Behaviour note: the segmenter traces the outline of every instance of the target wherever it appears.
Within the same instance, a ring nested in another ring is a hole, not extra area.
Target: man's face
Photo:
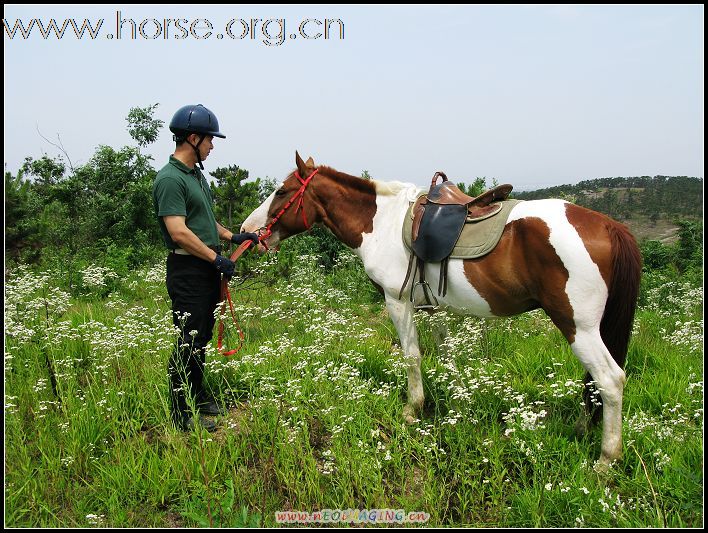
[[[213,135],[206,135],[201,143],[198,148],[200,155],[202,161],[206,160],[209,154],[213,148]],[[199,141],[199,135],[194,134],[192,139],[190,137],[190,142],[195,146]]]

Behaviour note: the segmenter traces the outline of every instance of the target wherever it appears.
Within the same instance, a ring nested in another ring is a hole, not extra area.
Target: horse
[[[581,435],[602,418],[601,455],[597,467],[606,469],[622,456],[622,401],[626,377],[623,369],[637,303],[641,270],[641,257],[636,241],[625,226],[604,215],[558,198],[519,202],[510,213],[498,244],[490,253],[475,259],[449,259],[447,294],[438,298],[438,307],[455,313],[485,317],[506,317],[542,308],[563,335],[586,371],[584,392],[585,408],[575,427]],[[414,318],[415,302],[400,290],[410,259],[402,238],[403,218],[420,191],[415,185],[398,182],[380,182],[345,174],[327,166],[316,166],[311,157],[305,162],[296,151],[296,168],[282,183],[242,224],[241,231],[260,233],[259,250],[277,248],[282,240],[309,229],[314,224],[324,225],[360,258],[368,276],[385,296],[386,307],[399,336],[407,365],[408,394],[402,415],[411,424],[423,407],[424,395],[421,377],[421,355]],[[426,264],[426,279],[437,283],[439,264]],[[591,397],[599,391],[601,402]]]

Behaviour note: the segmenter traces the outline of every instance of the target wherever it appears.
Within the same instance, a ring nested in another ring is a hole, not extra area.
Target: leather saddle
[[[436,172],[432,179],[429,193],[420,197],[416,202],[413,209],[412,242],[412,252],[405,280],[399,295],[400,300],[410,277],[414,255],[416,259],[416,270],[413,275],[414,280],[417,272],[420,271],[420,282],[414,283],[410,297],[413,302],[415,289],[420,285],[423,290],[427,304],[416,308],[433,308],[427,292],[431,289],[424,278],[424,262],[441,262],[438,296],[445,296],[447,288],[447,266],[449,258],[459,238],[465,223],[481,220],[496,215],[503,206],[498,202],[506,200],[513,188],[510,184],[500,185],[488,190],[476,197],[471,197],[463,192],[441,172]],[[442,178],[442,182],[437,184],[438,178]]]

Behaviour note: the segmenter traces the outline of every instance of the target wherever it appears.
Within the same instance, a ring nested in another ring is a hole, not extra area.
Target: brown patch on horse
[[[570,343],[574,342],[575,328],[572,309],[565,288],[570,275],[550,242],[550,229],[544,221],[534,216],[512,221],[507,225],[498,244],[492,252],[480,258],[464,260],[464,272],[469,282],[488,303],[495,316],[511,316],[542,307]]]
[[[605,283],[609,288],[612,277],[612,257],[611,242],[608,237],[607,226],[599,222],[598,217],[606,218],[608,224],[614,224],[615,222],[601,214],[571,203],[566,204],[566,216],[568,220],[578,233],[593,262],[597,265]],[[604,231],[598,231],[601,227]]]
[[[344,244],[354,249],[360,247],[363,241],[363,234],[373,232],[373,220],[377,210],[375,185],[369,180],[346,174],[325,166],[319,166],[317,175],[328,178],[326,183],[315,176],[313,193],[322,204],[320,212],[322,221]]]

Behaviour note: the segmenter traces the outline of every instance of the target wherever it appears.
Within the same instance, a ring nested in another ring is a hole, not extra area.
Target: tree
[[[679,220],[677,223],[679,227],[676,259],[677,265],[682,272],[693,267],[701,267],[703,260],[703,251],[702,247],[703,235],[702,221]]]
[[[152,182],[156,172],[150,164],[151,157],[141,155],[138,148],[126,146],[117,151],[108,146],[99,146],[94,155],[88,163],[77,169],[73,179],[77,182],[76,186],[84,196],[81,215],[85,222],[86,239],[92,241],[107,238],[120,245],[130,246],[136,243],[136,240],[157,242],[158,235],[152,202]]]
[[[664,269],[673,262],[675,255],[673,247],[667,246],[656,240],[645,240],[640,245],[643,267],[645,270],[660,269]]]
[[[36,217],[32,215],[32,192],[29,181],[24,179],[22,169],[14,178],[10,172],[5,172],[5,248],[16,260],[24,248],[38,244],[38,230]]]
[[[215,215],[218,220],[223,220],[228,228],[234,231],[234,220],[238,225],[245,219],[248,214],[260,204],[260,178],[253,182],[245,182],[249,177],[249,172],[234,165],[224,168],[220,167],[211,172],[212,176],[216,179],[216,185],[210,184],[215,201]]]
[[[266,177],[266,178],[260,181],[259,192],[259,199],[260,203],[264,202],[278,187],[277,181],[273,178]]]
[[[465,183],[458,183],[458,188],[463,192],[470,196],[475,197],[480,195],[487,190],[486,179],[485,177],[477,177],[473,183],[467,186]]]
[[[36,160],[31,157],[26,157],[25,161],[20,169],[20,173],[24,176],[36,178],[33,181],[34,185],[33,189],[41,196],[46,199],[51,193],[51,189],[63,179],[65,174],[66,168],[60,155],[55,159],[45,155]]]
[[[137,142],[140,147],[144,147],[156,141],[160,130],[164,124],[162,120],[153,118],[153,113],[160,104],[155,104],[144,108],[136,107],[131,108],[126,119],[128,123],[128,131],[131,137]]]

